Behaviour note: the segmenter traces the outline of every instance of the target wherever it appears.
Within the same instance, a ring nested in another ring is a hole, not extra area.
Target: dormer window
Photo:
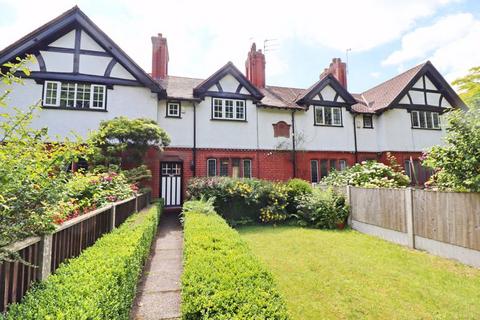
[[[179,102],[169,102],[167,105],[167,117],[181,118],[181,107]]]
[[[340,107],[315,106],[314,109],[315,125],[322,126],[342,126],[342,112]]]
[[[102,85],[82,83],[62,82],[56,81],[45,81],[44,87],[43,102],[43,107],[53,107],[65,109],[90,110],[106,110],[106,87]]]
[[[244,100],[227,99],[219,98],[213,98],[212,105],[212,119],[224,120],[228,120],[245,121],[246,119],[246,111],[245,106],[246,104]]]

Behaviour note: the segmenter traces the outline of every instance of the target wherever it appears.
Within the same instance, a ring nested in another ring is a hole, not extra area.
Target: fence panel
[[[352,219],[361,222],[371,224],[377,226],[402,232],[406,232],[405,201],[405,191],[402,189],[374,189],[351,187],[351,198],[350,200]]]
[[[12,262],[4,262],[0,264],[0,312],[5,311],[8,304],[20,301],[32,283],[38,279],[40,269],[33,267],[39,264],[40,244],[40,238],[34,236],[21,242],[26,245],[16,250],[21,258],[33,266],[29,266],[18,261]]]
[[[129,199],[119,203],[116,207],[115,218],[115,227],[117,227],[123,223],[129,216],[135,212],[135,209],[136,197]]]
[[[145,193],[138,196],[138,209],[139,211],[143,209],[148,206],[148,193]]]
[[[112,211],[111,207],[106,209],[99,209],[102,211],[96,215],[93,211],[90,217],[84,218],[84,216],[79,217],[83,221],[74,220],[68,221],[63,225],[53,234],[52,245],[51,272],[55,271],[62,262],[70,258],[76,257],[86,248],[94,244],[97,239],[107,232],[111,231],[111,219]]]
[[[473,193],[438,192],[432,191],[418,190],[414,190],[413,195],[414,229],[415,235],[475,250],[480,250],[480,194]]]

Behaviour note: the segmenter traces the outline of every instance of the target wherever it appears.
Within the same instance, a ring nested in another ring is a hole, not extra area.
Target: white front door
[[[165,207],[180,206],[182,205],[182,163],[176,162],[161,162],[160,181],[161,198],[163,198]]]

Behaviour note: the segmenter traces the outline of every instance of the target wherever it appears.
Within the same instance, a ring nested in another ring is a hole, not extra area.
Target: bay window
[[[63,82],[55,81],[45,81],[44,87],[43,102],[43,107],[53,107],[79,109],[105,110],[106,94],[106,87],[103,85],[81,83]]]

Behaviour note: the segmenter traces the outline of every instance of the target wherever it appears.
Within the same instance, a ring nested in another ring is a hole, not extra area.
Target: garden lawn
[[[459,263],[402,247],[355,231],[328,231],[285,226],[278,227],[264,226],[253,226],[238,229],[242,238],[247,241],[252,250],[268,267],[275,277],[279,290],[287,302],[287,306],[293,319],[480,319],[480,270],[465,266]]]

